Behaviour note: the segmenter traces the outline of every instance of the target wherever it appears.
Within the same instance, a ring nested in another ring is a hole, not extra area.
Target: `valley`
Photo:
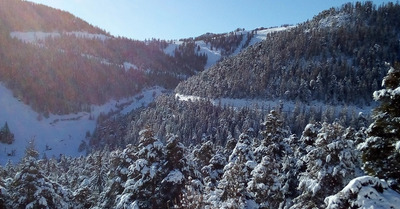
[[[13,96],[12,92],[0,84],[0,106],[5,108],[0,109],[0,124],[8,123],[11,131],[15,136],[15,141],[10,145],[2,144],[0,155],[0,162],[3,166],[10,161],[12,163],[17,163],[22,159],[25,154],[25,150],[29,142],[33,141],[41,157],[52,158],[60,158],[60,155],[71,157],[85,156],[89,150],[88,139],[95,129],[97,120],[100,115],[111,115],[126,114],[137,108],[145,107],[165,90],[159,87],[147,89],[136,96],[116,101],[114,100],[102,105],[94,105],[90,108],[90,112],[81,112],[73,114],[63,115],[50,115],[46,118],[36,112]],[[120,108],[120,104],[127,104]]]
[[[298,24],[248,30],[240,28],[226,33],[211,33],[174,40],[147,39],[143,41],[115,36],[67,12],[23,0],[0,0],[0,208],[115,208],[119,209],[156,208],[288,208],[397,208],[400,204],[400,90],[400,4],[390,2],[375,6],[371,1],[350,3],[322,11],[310,19]]]

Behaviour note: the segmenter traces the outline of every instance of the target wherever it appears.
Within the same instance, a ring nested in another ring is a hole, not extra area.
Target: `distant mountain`
[[[200,55],[205,55],[207,58],[207,62],[205,68],[207,69],[227,57],[234,56],[249,47],[266,39],[268,35],[275,32],[289,29],[294,26],[285,25],[281,27],[259,28],[253,30],[237,29],[231,32],[218,34],[208,33],[202,35],[198,37],[181,39],[178,41],[170,41],[168,45],[164,50],[164,52],[173,56],[181,57],[194,52]]]
[[[178,41],[151,40],[145,41],[140,41],[119,37],[114,37],[105,31],[86,22],[67,12],[23,0],[1,0],[0,17],[0,63],[0,80],[19,99],[47,117],[50,113],[59,114],[65,114],[82,111],[90,111],[90,104],[103,104],[111,99],[118,99],[138,94],[144,87],[159,86],[174,90],[178,83],[212,66],[227,57],[235,55],[247,47],[265,39],[267,35],[275,31],[288,29],[286,27],[265,29],[261,28],[251,31],[239,29],[233,32],[221,34],[206,34],[199,37],[182,39]]]
[[[337,9],[333,8],[320,13],[311,20],[290,29],[270,34],[265,41],[250,47],[238,55],[226,59],[209,69],[179,84],[175,91],[180,94],[214,98],[253,98],[298,100],[304,102],[309,102],[315,100],[330,104],[346,104],[367,105],[372,102],[372,92],[379,88],[381,80],[387,71],[386,62],[392,64],[400,60],[399,50],[400,46],[398,39],[400,32],[399,16],[400,12],[400,5],[391,3],[377,8],[370,2],[365,3],[347,4]]]
[[[368,116],[375,104],[372,98],[373,91],[379,89],[382,79],[388,70],[387,63],[392,64],[400,60],[400,45],[398,39],[400,32],[400,25],[397,18],[400,14],[400,5],[391,3],[378,7],[366,1],[366,3],[346,4],[339,8],[323,11],[311,20],[293,27],[289,27],[267,34],[264,40],[246,48],[235,56],[228,56],[210,68],[180,83],[175,90],[176,94],[160,98],[146,109],[132,113],[121,120],[107,120],[99,124],[92,140],[94,145],[109,144],[114,147],[117,140],[122,146],[131,143],[136,144],[139,138],[138,131],[148,126],[152,127],[160,139],[170,132],[178,134],[187,144],[196,144],[205,139],[211,139],[224,144],[228,135],[235,137],[251,128],[258,135],[260,121],[273,109],[281,112],[285,123],[293,133],[300,135],[308,123],[319,122],[338,122],[346,127],[351,126],[355,128],[368,126],[370,118]],[[110,135],[109,130],[118,130],[117,135]],[[197,40],[206,42],[209,34]],[[232,112],[232,105],[237,112]],[[191,100],[186,103],[181,100]],[[121,124],[126,124],[121,128]]]
[[[90,111],[90,104],[102,104],[112,99],[118,99],[134,95],[146,87],[159,86],[172,89],[182,80],[203,70],[207,57],[195,54],[181,58],[171,56],[162,51],[167,45],[166,41],[150,40],[146,42],[111,36],[106,32],[83,21],[66,12],[30,2],[18,0],[1,0],[0,5],[0,69],[0,80],[13,92],[14,96],[31,106],[34,110],[43,113],[46,117],[49,113],[64,114],[81,111]]]

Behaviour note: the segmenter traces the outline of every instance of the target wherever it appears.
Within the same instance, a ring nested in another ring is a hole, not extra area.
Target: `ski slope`
[[[74,157],[87,154],[78,152],[79,145],[83,142],[87,142],[86,133],[94,131],[96,124],[96,119],[101,113],[106,114],[111,111],[115,111],[124,114],[128,113],[133,110],[148,104],[154,100],[156,96],[160,95],[164,89],[160,87],[156,87],[145,90],[140,94],[140,97],[132,97],[117,101],[113,100],[101,106],[92,106],[91,112],[80,112],[75,114],[63,115],[51,115],[47,118],[40,119],[39,114],[31,109],[31,107],[23,103],[13,96],[12,92],[0,82],[0,128],[7,122],[11,132],[14,133],[15,139],[14,143],[10,145],[6,144],[0,143],[0,165],[5,165],[10,159],[13,163],[17,163],[24,155],[25,148],[30,140],[34,139],[36,148],[39,152],[41,157],[45,156],[58,158],[61,155],[71,156]],[[15,156],[9,156],[14,149],[15,151]],[[121,104],[125,104],[122,108],[118,108]]]
[[[206,54],[208,59],[206,64],[205,69],[209,68],[215,64],[222,58],[222,54],[220,49],[212,48],[210,44],[205,43],[205,42],[201,40],[194,43],[200,47],[200,51],[195,50],[199,54]],[[249,43],[249,46],[251,46],[262,41],[266,39],[269,34],[276,32],[287,30],[296,26],[288,26],[286,27],[277,27],[265,29],[257,30],[252,38]],[[245,43],[247,39],[247,34],[253,31],[249,31],[243,30],[245,31],[234,32],[239,35],[241,34],[243,35],[243,39],[234,53],[229,56],[234,56],[240,53],[243,49]],[[175,41],[170,44],[164,49],[164,53],[169,55],[174,56],[175,49],[179,47],[184,41]]]

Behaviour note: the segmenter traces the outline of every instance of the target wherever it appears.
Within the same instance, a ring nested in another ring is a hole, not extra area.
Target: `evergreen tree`
[[[259,163],[264,156],[268,154],[276,155],[278,157],[282,157],[284,151],[281,143],[284,137],[288,132],[283,125],[283,121],[280,114],[276,110],[271,110],[269,114],[266,116],[266,120],[262,124],[265,128],[261,133],[263,136],[263,138],[260,145],[256,148],[254,152],[256,161]]]
[[[13,143],[15,139],[14,140],[14,135],[10,130],[7,122],[5,122],[5,124],[0,130],[0,142],[6,143],[7,144],[11,144]]]
[[[373,118],[373,122],[369,127],[367,131],[369,136],[364,143],[360,144],[359,148],[362,152],[363,168],[367,174],[387,180],[390,187],[400,192],[400,119],[400,64],[398,63],[393,67],[391,67],[387,75],[383,80],[382,85],[386,88],[373,92],[374,99],[380,102],[380,104],[375,110]]]
[[[0,208],[6,208],[6,200],[9,198],[8,195],[7,189],[5,187],[4,181],[2,176],[0,176]],[[0,169],[2,169],[1,166]]]
[[[218,187],[220,191],[220,199],[223,201],[219,207],[226,208],[245,208],[249,201],[252,201],[249,194],[247,190],[247,185],[250,174],[256,165],[254,161],[254,157],[252,149],[252,139],[248,135],[243,133],[239,137],[238,143],[236,145],[232,153],[229,157],[229,162],[224,168],[224,173],[219,183]]]
[[[110,153],[110,164],[109,171],[107,175],[109,182],[108,180],[107,186],[102,194],[100,198],[101,203],[100,208],[111,208],[115,205],[115,201],[118,195],[120,195],[124,190],[124,186],[128,178],[129,170],[129,166],[136,161],[137,157],[136,155],[137,151],[137,147],[129,143],[124,150],[115,150]]]
[[[336,193],[342,189],[350,180],[360,175],[361,171],[360,165],[358,161],[359,154],[355,147],[353,135],[349,133],[349,129],[345,130],[339,124],[335,123],[331,124],[323,123],[321,126],[310,124],[306,127],[300,140],[304,143],[304,154],[295,154],[300,157],[301,164],[299,168],[301,172],[298,176],[299,183],[298,188],[301,194],[294,199],[294,204],[291,208],[324,208],[324,198],[328,196]]]
[[[282,187],[280,179],[282,177],[280,171],[280,162],[275,159],[271,158],[267,155],[268,156],[263,157],[261,163],[258,164],[251,173],[251,179],[248,184],[247,188],[257,204],[259,204],[260,208],[278,208],[280,203],[283,201]]]
[[[285,128],[279,112],[274,110],[273,110],[267,115],[266,120],[263,124],[266,128],[262,132],[263,138],[260,145],[255,149],[255,153],[258,164],[251,173],[251,177],[247,187],[251,195],[259,206],[262,208],[278,208],[285,198],[285,191],[283,188],[287,183],[288,179],[283,171],[291,170],[289,155],[292,153],[287,141],[285,137],[290,133],[287,128]]]
[[[74,171],[79,168],[75,166],[79,166],[72,162],[68,174],[74,172],[74,178],[67,177],[68,181],[73,181],[77,178],[77,182],[80,182],[73,198],[77,199],[84,200],[83,202],[86,207],[88,206],[93,207],[98,204],[98,201],[102,195],[103,192],[106,187],[107,179],[108,164],[109,152],[107,151],[96,151],[88,156],[84,162],[84,168],[80,171]]]
[[[141,208],[158,208],[161,206],[160,191],[159,187],[162,180],[163,171],[161,169],[164,162],[164,146],[158,139],[154,137],[154,132],[148,128],[143,130],[139,133],[140,139],[136,155],[138,159],[133,163],[129,167],[128,179],[124,186],[125,188],[122,194],[118,196],[116,208],[138,207]]]
[[[185,185],[188,175],[190,175],[190,171],[188,167],[187,159],[185,157],[186,150],[185,146],[181,143],[176,135],[170,135],[168,139],[167,143],[165,147],[166,155],[166,161],[162,169],[166,173],[166,177],[161,181],[160,190],[161,207],[166,208],[171,207],[175,205],[180,205],[180,200],[182,193],[182,191]]]
[[[72,195],[70,191],[65,189],[60,185],[50,180],[44,176],[38,165],[36,160],[39,155],[34,146],[34,142],[32,139],[25,151],[25,155],[20,165],[20,171],[14,177],[10,185],[9,193],[10,197],[8,204],[10,208],[69,208],[72,202],[70,198]]]

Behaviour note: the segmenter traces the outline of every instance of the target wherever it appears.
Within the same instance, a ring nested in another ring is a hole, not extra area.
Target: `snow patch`
[[[176,184],[180,183],[184,180],[184,176],[183,175],[179,170],[176,169],[172,171],[168,174],[168,176],[163,179],[162,182],[162,183],[165,182],[170,182]]]
[[[319,21],[319,25],[321,28],[334,27],[339,27],[343,26],[345,22],[349,19],[350,16],[347,14],[338,14],[333,16],[331,15],[327,16],[327,17],[322,19]]]
[[[278,32],[290,29],[295,27],[297,26],[288,26],[284,27],[277,27],[265,29],[255,31],[257,32],[251,40],[250,39],[249,46],[255,45],[255,44],[260,42],[266,40],[267,36],[270,34],[275,33],[273,32]]]
[[[325,203],[328,209],[334,209],[343,207],[348,203],[353,207],[357,206],[357,208],[364,208],[383,209],[387,208],[400,209],[400,194],[389,188],[386,182],[375,177],[367,176],[363,176],[351,180],[347,186],[343,190],[336,194],[328,197],[325,199]]]
[[[129,71],[131,69],[138,70],[138,67],[137,66],[133,64],[128,62],[124,62],[123,65],[123,66],[125,70],[125,71]]]
[[[395,145],[395,149],[400,152],[400,141],[397,141]]]
[[[39,31],[23,32],[15,31],[10,33],[11,38],[16,38],[24,42],[29,43],[38,43],[39,41],[43,41],[47,38],[58,38],[62,35],[73,35],[77,37],[77,38],[94,39],[98,39],[104,41],[112,37],[102,34],[93,34],[86,32],[77,31],[67,32],[61,32],[63,33],[57,32],[43,32]]]
[[[184,42],[182,41],[174,41],[174,42],[170,44],[163,50],[165,54],[172,56],[174,56],[174,52],[176,49],[177,48]]]
[[[74,32],[66,32],[67,35],[74,35],[78,38],[91,39],[98,39],[102,41],[104,41],[111,38],[112,37],[102,34],[94,34],[86,32],[76,31],[72,31]]]
[[[56,32],[19,32],[15,31],[17,32],[11,32],[10,35],[12,38],[16,38],[24,42],[31,43],[36,43],[39,41],[43,41],[47,38],[56,38],[60,37],[60,33]]]
[[[179,100],[180,101],[197,101],[202,100],[202,98],[197,96],[184,95],[180,94],[175,94],[175,99]]]

